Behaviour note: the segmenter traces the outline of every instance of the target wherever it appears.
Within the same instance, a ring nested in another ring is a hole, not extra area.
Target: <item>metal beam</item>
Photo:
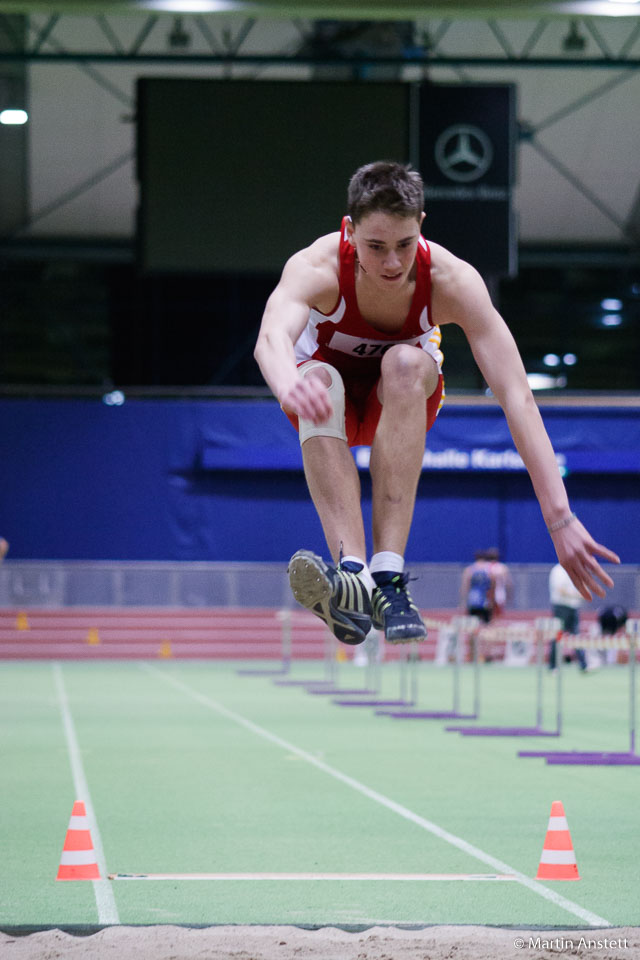
[[[535,21],[517,51],[505,33],[506,18],[486,20],[487,31],[493,35],[495,52],[481,56],[469,54],[466,45],[458,54],[455,45],[442,54],[440,45],[454,22],[450,18],[422,21],[413,19],[415,40],[408,48],[406,44],[391,57],[377,57],[375,49],[361,55],[361,60],[346,59],[350,55],[338,46],[317,50],[302,41],[298,52],[292,52],[290,45],[277,52],[262,53],[259,48],[250,56],[241,56],[245,39],[257,21],[251,17],[219,20],[198,14],[176,17],[166,13],[145,14],[135,7],[130,20],[138,34],[124,42],[122,19],[112,24],[107,15],[97,13],[94,4],[93,16],[84,18],[90,27],[94,22],[109,40],[110,50],[91,41],[78,32],[75,22],[72,44],[62,44],[54,37],[65,37],[66,18],[60,14],[31,18],[31,29],[38,37],[25,52],[18,43],[6,45],[5,60],[13,53],[19,58],[52,62],[73,59],[77,62],[132,63],[142,62],[207,64],[221,62],[228,66],[230,62],[257,67],[294,64],[316,68],[325,66],[338,67],[377,64],[395,69],[408,65],[445,67],[460,72],[465,68],[484,68],[529,66],[541,69],[552,67],[580,69],[628,67],[634,69],[640,64],[636,43],[640,33],[640,0],[637,5],[638,17],[625,22],[625,40],[620,50],[612,51],[595,22],[574,18],[571,23],[584,23],[594,42],[596,52],[587,56],[580,53],[563,51],[559,42],[557,51],[538,56],[532,55],[542,35],[552,21],[549,17]],[[187,27],[191,25],[207,40],[208,50],[195,52],[187,45],[178,49],[158,42],[157,32],[151,42],[147,42],[158,20],[171,24],[178,20]],[[10,18],[1,11],[7,0],[0,0],[0,31]],[[292,16],[289,22],[304,33],[303,22]],[[315,20],[308,20],[307,24],[312,38]],[[203,3],[209,0],[180,0],[189,3]],[[359,23],[372,25],[372,21],[357,20]],[[596,21],[601,29],[604,19],[600,18]],[[213,30],[220,23],[220,31]]]
[[[128,151],[107,164],[102,168],[60,195],[32,214],[8,236],[9,240],[19,237],[25,231],[44,218],[90,190],[116,172],[122,167],[133,162],[135,158],[132,151]]]
[[[32,46],[32,53],[37,54],[45,43],[59,19],[59,15],[53,15],[47,20],[40,30],[37,37]]]
[[[236,54],[231,51],[227,53],[151,52],[131,51],[122,53],[98,51],[55,51],[28,50],[0,52],[0,61],[67,63],[138,63],[143,62],[209,64],[230,64],[258,66],[346,66],[353,67],[369,65],[403,67],[494,68],[505,67],[547,69],[601,69],[640,70],[640,58],[598,57],[581,58],[557,57],[481,57],[457,55],[448,56],[436,55],[393,57],[367,56],[342,57],[338,56],[315,58],[288,53],[274,54]]]
[[[627,225],[591,190],[576,176],[574,172],[561,161],[548,149],[533,138],[527,142],[543,158],[580,193],[607,219],[620,231],[621,235],[630,241],[634,240],[629,233]]]
[[[538,122],[532,130],[533,133],[538,134],[543,130],[557,123],[579,110],[584,106],[588,105],[620,85],[630,79],[634,79],[633,75],[626,73],[620,73],[595,89],[572,101],[559,110],[550,115],[546,118]]]
[[[639,17],[638,3],[600,0],[508,0],[458,0],[454,3],[449,0],[362,0],[352,0],[346,3],[335,0],[266,0],[0,0],[0,12],[30,14],[42,13],[47,14],[62,13],[93,15],[113,13],[152,13],[241,15],[256,17],[282,18],[307,17],[325,19],[411,19],[421,17],[445,17],[458,19],[489,18],[529,19],[541,16],[550,16],[562,18],[580,16],[605,17],[610,16]]]
[[[626,222],[626,234],[633,242],[637,249],[640,248],[640,187],[637,192],[629,215]]]

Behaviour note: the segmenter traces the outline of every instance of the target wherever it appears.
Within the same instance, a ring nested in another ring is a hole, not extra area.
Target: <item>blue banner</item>
[[[255,403],[223,402],[207,408],[201,426],[201,468],[205,470],[301,470],[302,460],[297,435],[275,403]],[[563,475],[613,473],[640,474],[640,417],[635,409],[622,407],[587,409],[548,407],[541,411],[555,450],[559,469]],[[510,473],[525,472],[525,467],[512,441],[504,415],[499,407],[445,406],[428,436],[422,470],[432,472],[485,472]],[[353,451],[359,469],[368,470],[370,449],[361,446]]]

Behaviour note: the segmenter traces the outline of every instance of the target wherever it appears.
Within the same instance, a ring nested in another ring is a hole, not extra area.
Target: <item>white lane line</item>
[[[299,757],[318,769],[363,795],[490,867],[497,873],[514,875],[516,880],[531,891],[590,925],[596,927],[610,927],[610,922],[551,890],[465,840],[445,830],[434,823],[420,816],[409,809],[327,764],[300,748],[236,713],[151,664],[140,663],[141,669],[148,671],[196,701],[264,739]]]
[[[439,874],[329,873],[189,873],[109,874],[109,880],[163,880],[246,881],[359,881],[404,881],[413,882],[436,881],[480,881],[484,882],[511,881],[517,879],[512,875],[478,874]]]
[[[97,862],[102,879],[92,881],[98,914],[99,923],[113,925],[121,923],[120,921],[112,885],[108,882],[105,856],[100,834],[83,766],[78,742],[66,692],[62,670],[59,663],[53,663],[52,668],[67,745],[76,799],[84,802]]]

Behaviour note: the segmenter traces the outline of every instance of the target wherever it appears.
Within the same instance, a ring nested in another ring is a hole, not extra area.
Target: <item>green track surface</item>
[[[69,927],[104,923],[366,925],[375,924],[483,924],[566,929],[590,925],[575,912],[582,909],[614,926],[637,924],[640,884],[638,880],[640,767],[548,766],[543,759],[518,759],[517,749],[628,750],[628,669],[615,666],[586,676],[569,667],[564,672],[565,720],[562,738],[466,738],[444,729],[452,721],[395,719],[375,715],[372,708],[343,708],[300,687],[279,687],[268,677],[239,677],[236,662],[171,662],[5,663],[0,676],[3,854],[0,860],[0,926]],[[576,882],[411,881],[365,880],[136,880],[57,882],[55,878],[72,807],[77,798],[91,804],[109,873],[501,873],[442,835],[444,831],[534,881],[553,800],[563,801],[582,879]],[[535,723],[535,670],[484,665],[480,725]],[[434,710],[451,708],[451,669],[419,664],[419,707]],[[60,689],[64,690],[89,796],[77,796]],[[399,666],[382,667],[382,695],[398,695]],[[340,666],[340,687],[364,686],[364,672],[348,664]],[[291,677],[322,679],[322,663],[295,664]],[[115,899],[116,917],[106,920],[97,903],[103,890]],[[553,725],[553,678],[545,674],[546,725]],[[464,709],[471,706],[471,670],[462,676]]]

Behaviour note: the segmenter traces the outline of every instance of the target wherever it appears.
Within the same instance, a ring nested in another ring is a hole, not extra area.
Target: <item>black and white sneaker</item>
[[[384,631],[385,638],[390,644],[426,640],[427,631],[418,609],[414,603],[407,588],[409,578],[407,574],[389,572],[372,574],[376,584],[373,594],[373,623],[376,628]]]
[[[337,568],[330,566],[319,556],[307,550],[298,550],[289,561],[288,571],[290,584],[295,598],[302,606],[310,610],[326,623],[331,632],[343,643],[354,645],[362,643],[371,627],[372,606],[366,587],[357,574],[361,566],[350,561],[340,562]]]

